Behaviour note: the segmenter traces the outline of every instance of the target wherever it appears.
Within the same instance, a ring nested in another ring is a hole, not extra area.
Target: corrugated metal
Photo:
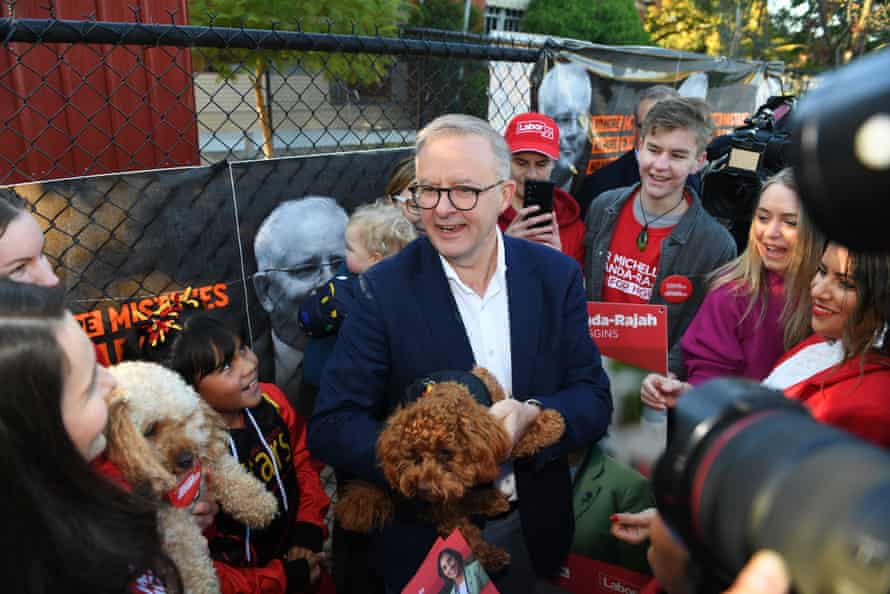
[[[6,122],[0,148],[0,184],[108,172],[197,164],[199,159],[191,60],[188,49],[13,43],[0,49],[0,116]],[[173,11],[176,23],[187,23],[187,0],[68,0],[56,3],[55,18],[79,20],[89,18],[102,21],[135,22],[135,16],[129,6],[137,6],[142,22],[168,22]],[[17,0],[14,13],[17,18],[49,18],[45,0]],[[0,15],[9,16],[7,3],[0,5]]]

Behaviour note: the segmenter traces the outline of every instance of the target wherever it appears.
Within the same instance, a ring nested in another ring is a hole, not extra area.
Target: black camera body
[[[740,127],[729,134],[715,138],[707,148],[708,167],[703,179],[702,203],[706,211],[727,226],[736,241],[740,253],[745,248],[751,219],[763,181],[786,166],[788,162],[791,138],[791,116],[796,100],[792,95],[772,96]]]
[[[816,422],[800,404],[748,380],[721,379],[699,386],[678,400],[669,429],[672,438],[654,470],[653,481],[658,507],[666,523],[680,536],[689,549],[693,566],[690,574],[698,593],[721,593],[754,552],[766,548],[780,552],[788,564],[797,594],[855,593],[890,594],[890,454],[861,441],[845,432]]]

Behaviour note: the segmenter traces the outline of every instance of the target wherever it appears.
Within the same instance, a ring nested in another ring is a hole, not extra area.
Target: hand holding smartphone
[[[541,214],[553,212],[553,198],[555,185],[552,181],[534,180],[526,180],[524,183],[524,207],[535,205],[539,206],[539,210],[531,216],[536,216]],[[540,223],[534,227],[546,226],[550,223]]]

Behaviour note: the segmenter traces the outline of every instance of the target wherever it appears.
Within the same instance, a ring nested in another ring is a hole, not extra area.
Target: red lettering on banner
[[[219,283],[214,285],[214,293],[217,298],[217,300],[214,305],[217,307],[225,307],[229,305],[230,301],[226,291],[227,287],[224,283]]]
[[[621,129],[626,132],[634,133],[636,128],[635,116],[632,114],[623,116],[622,121]]]
[[[111,362],[119,362],[126,339],[115,335],[132,328],[135,320],[134,312],[138,311],[148,315],[160,305],[171,302],[174,296],[185,291],[172,291],[147,298],[137,299],[126,303],[118,304],[101,309],[80,313],[75,316],[89,337],[115,357]],[[227,292],[228,286],[223,282],[192,288],[192,297],[199,300],[205,309],[224,308],[230,305],[230,299]]]
[[[118,331],[122,328],[130,328],[132,325],[131,309],[125,305],[119,311],[113,307],[107,308],[107,313],[109,320],[112,334]]]
[[[94,310],[92,311],[78,314],[74,317],[81,325],[88,337],[92,338],[106,334],[100,310]]]
[[[590,335],[603,355],[637,367],[663,374],[667,373],[668,342],[667,337],[667,311],[665,306],[658,305],[599,302],[588,302],[588,324]]]
[[[621,139],[624,137],[614,136],[597,136],[592,143],[591,154],[616,153],[621,151],[622,146]]]
[[[669,303],[679,303],[684,302],[692,296],[693,290],[693,285],[688,277],[681,275],[670,275],[663,280],[659,288],[660,295]]]
[[[593,128],[597,133],[610,132],[618,132],[622,131],[624,115],[598,115],[592,117],[592,122]]]

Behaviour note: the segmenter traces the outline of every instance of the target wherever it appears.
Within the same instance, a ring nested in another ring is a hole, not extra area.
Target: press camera
[[[749,226],[763,180],[787,166],[791,132],[791,114],[797,100],[792,96],[773,96],[753,114],[745,120],[745,125],[737,128],[730,134],[718,137],[712,141],[707,150],[708,166],[704,174],[702,197],[704,207],[711,215],[725,223],[734,237],[740,251],[745,248]]]

